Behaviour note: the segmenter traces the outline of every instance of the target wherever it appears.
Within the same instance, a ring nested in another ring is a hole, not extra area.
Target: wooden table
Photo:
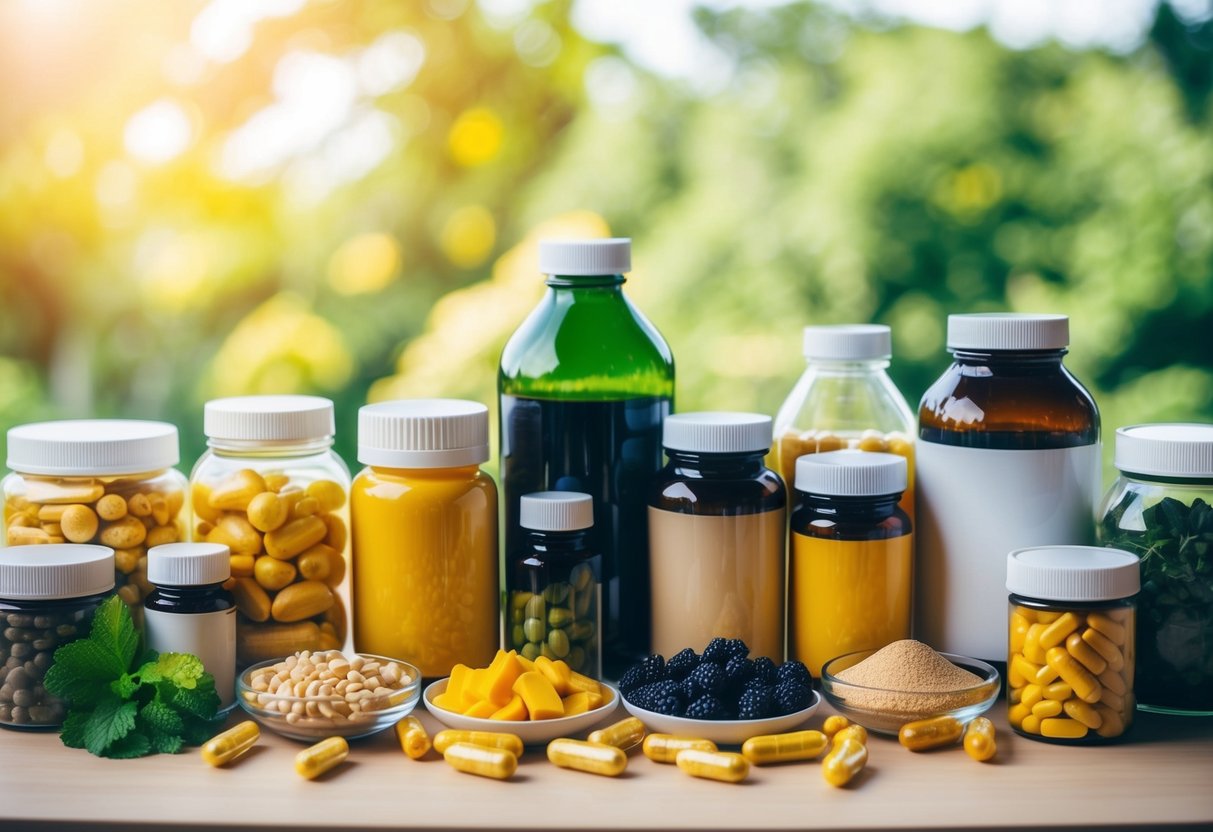
[[[868,769],[848,788],[834,789],[823,782],[818,762],[754,769],[748,782],[736,786],[690,778],[673,766],[657,765],[634,752],[625,775],[614,780],[555,768],[538,749],[527,752],[512,782],[497,782],[457,773],[432,754],[419,763],[403,756],[391,731],[355,744],[348,762],[316,782],[306,782],[293,773],[292,758],[301,745],[266,732],[258,747],[229,769],[213,769],[202,763],[196,751],[129,761],[104,760],[61,746],[55,734],[0,731],[0,829],[127,829],[140,824],[187,829],[242,827],[297,829],[463,828],[494,829],[789,829],[1050,828],[1177,825],[1213,829],[1213,719],[1182,719],[1140,714],[1131,739],[1119,745],[1089,748],[1061,747],[1026,740],[1008,731],[1001,701],[991,713],[1000,731],[996,762],[976,764],[958,748],[914,755],[889,739],[872,737]],[[430,715],[418,712],[429,728],[438,728]],[[809,725],[819,727],[825,705]]]

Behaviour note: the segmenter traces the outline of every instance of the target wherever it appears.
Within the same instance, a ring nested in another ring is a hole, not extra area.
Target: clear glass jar
[[[332,401],[314,396],[251,396],[212,400],[205,405],[204,426],[209,448],[196,463],[189,479],[195,518],[192,540],[228,545],[232,577],[223,585],[237,599],[237,663],[242,667],[302,650],[341,649],[348,643],[349,469],[332,449],[335,427]]]
[[[142,601],[153,589],[147,578],[147,548],[184,540],[188,520],[185,475],[173,468],[179,461],[178,431],[172,424],[132,420],[67,420],[23,425],[8,431],[8,473],[3,482],[5,545],[38,545],[64,543],[99,544],[114,549],[117,591],[129,607],[137,627],[142,623]]]
[[[88,635],[94,613],[100,604],[113,594],[115,579],[114,554],[111,548],[97,545],[44,544],[15,546],[0,551],[0,725],[22,728],[57,728],[64,721],[65,707],[62,701],[47,692],[42,683],[47,671],[53,666],[55,649]]]
[[[1213,424],[1154,424],[1120,428],[1116,434],[1115,465],[1122,472],[1103,498],[1097,532],[1099,543],[1138,554],[1142,560],[1142,590],[1138,600],[1137,630],[1138,662],[1137,702],[1141,710],[1213,716],[1213,434]]]
[[[849,324],[805,327],[804,353],[808,365],[774,418],[774,443],[768,463],[790,484],[796,477],[796,461],[801,455],[848,449],[893,453],[907,458],[909,483],[902,496],[901,507],[913,520],[914,506],[914,413],[887,373],[892,351],[890,327],[883,325]]]
[[[509,619],[506,623],[507,646],[531,661],[542,654],[551,660],[563,659],[573,671],[600,680],[602,672],[601,639],[601,556],[591,548],[588,531],[593,526],[593,502],[590,495],[576,492],[541,492],[520,497],[520,525],[526,531],[525,546],[511,556],[507,582]]]
[[[1008,720],[1015,732],[1032,739],[1063,744],[1099,744],[1119,739],[1132,724],[1134,707],[1136,597],[1139,590],[1139,562],[1136,555],[1118,550],[1085,546],[1041,546],[1012,551],[1007,557],[1008,622],[1007,679]]]
[[[493,660],[501,636],[497,490],[493,479],[478,467],[489,459],[487,407],[479,403],[444,399],[419,399],[366,405],[359,412],[358,460],[367,466],[355,478],[352,497],[353,517],[354,643],[357,650],[401,659],[418,667],[426,679],[448,676],[455,663],[484,668]]]

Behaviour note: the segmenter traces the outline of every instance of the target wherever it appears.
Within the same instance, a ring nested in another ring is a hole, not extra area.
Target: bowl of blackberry
[[[791,731],[806,722],[817,709],[821,697],[813,688],[813,677],[804,664],[793,659],[778,665],[768,657],[749,658],[749,649],[742,639],[714,638],[700,655],[688,648],[667,659],[655,653],[629,668],[620,678],[618,685],[624,707],[651,731],[704,738],[720,744],[737,745],[753,736]]]

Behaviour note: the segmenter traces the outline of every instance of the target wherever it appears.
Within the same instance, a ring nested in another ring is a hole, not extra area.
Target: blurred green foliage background
[[[465,0],[212,3],[120,0],[98,5],[58,0],[0,6],[0,429],[35,419],[97,415],[169,419],[182,427],[184,468],[202,451],[201,406],[208,397],[259,392],[316,392],[337,400],[340,450],[353,466],[357,408],[370,398],[456,395],[493,403],[499,349],[542,292],[534,245],[542,235],[624,235],[636,241],[629,292],[667,337],[678,361],[678,409],[753,409],[773,413],[801,370],[800,328],[807,323],[877,321],[894,327],[894,377],[912,404],[947,362],[943,341],[946,313],[983,310],[1058,311],[1073,316],[1070,366],[1098,398],[1108,439],[1117,425],[1164,419],[1213,419],[1213,24],[1188,21],[1163,3],[1145,44],[1125,55],[1052,46],[1012,51],[981,30],[963,33],[861,20],[811,3],[697,14],[699,28],[727,55],[730,72],[712,90],[646,72],[612,47],[590,42],[569,25],[569,0],[544,2],[505,26]]]

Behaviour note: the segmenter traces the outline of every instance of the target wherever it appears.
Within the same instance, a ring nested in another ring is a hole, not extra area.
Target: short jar
[[[1009,594],[1009,640],[1007,657],[1008,719],[1014,731],[1032,739],[1063,744],[1098,744],[1118,740],[1133,724],[1134,698],[1136,597],[1141,586],[1138,556],[1119,550],[1087,546],[1044,546],[1015,550],[1007,556],[1006,584]]]
[[[209,448],[194,466],[190,479],[194,516],[193,541],[226,545],[230,550],[231,579],[225,584],[237,603],[237,660],[240,667],[303,650],[343,649],[348,637],[349,470],[332,448],[335,430],[333,402],[318,396],[238,396],[210,401],[204,408],[204,428]]]
[[[42,681],[54,662],[55,649],[88,635],[97,606],[113,594],[115,582],[113,549],[101,545],[48,544],[15,546],[0,551],[0,671],[0,726],[51,729],[61,725],[66,714],[63,702],[46,691]]]
[[[185,539],[187,519],[185,476],[174,468],[180,461],[177,428],[169,423],[133,420],[68,420],[21,425],[8,431],[8,476],[3,480],[5,545],[56,544],[64,543],[99,544],[113,549],[117,592],[128,605],[137,626],[142,625],[142,599],[153,590],[147,578],[147,548]]]
[[[1137,553],[1142,559],[1142,590],[1138,598],[1137,632],[1138,668],[1136,691],[1138,706],[1141,710],[1194,715],[1213,715],[1213,559],[1208,553],[1213,551],[1213,424],[1149,424],[1121,428],[1116,432],[1115,464],[1121,473],[1102,500],[1097,531],[1099,544]]]

